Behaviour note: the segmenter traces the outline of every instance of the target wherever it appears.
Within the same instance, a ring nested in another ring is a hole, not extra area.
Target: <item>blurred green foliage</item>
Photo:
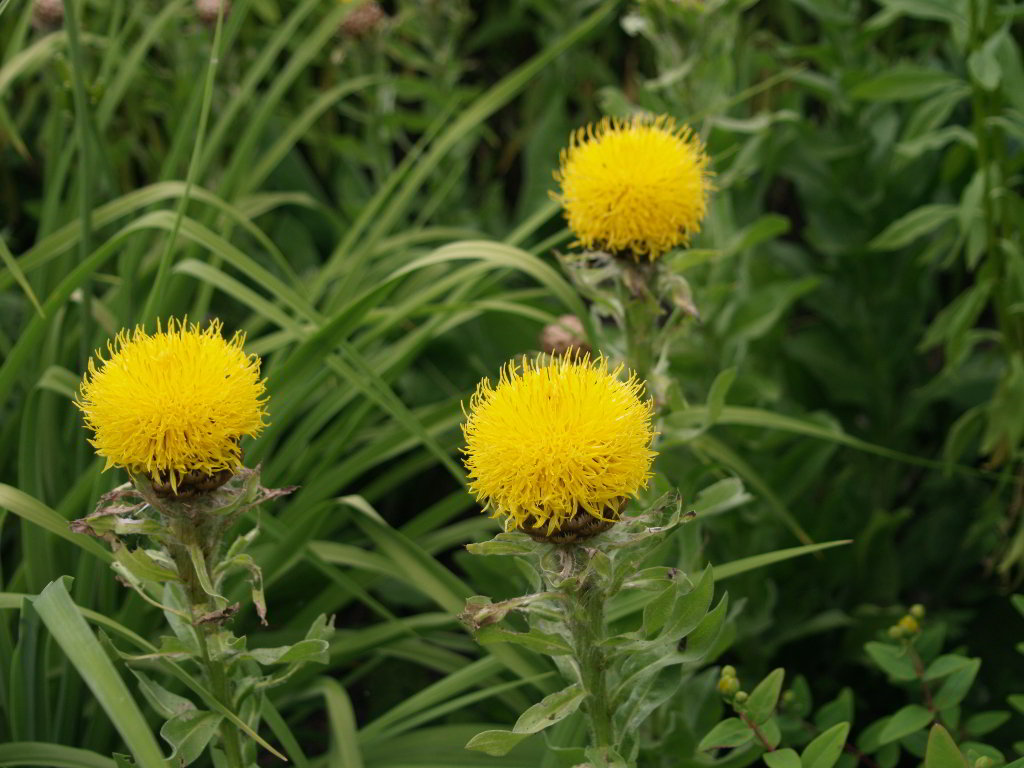
[[[1024,573],[1024,356],[1021,173],[1024,116],[1020,5],[998,0],[605,0],[405,0],[383,4],[389,20],[359,38],[340,31],[351,6],[322,0],[235,0],[218,39],[187,0],[70,0],[59,29],[36,30],[29,0],[0,0],[0,713],[0,764],[106,765],[126,744],[25,597],[68,574],[72,600],[122,649],[151,636],[163,618],[116,582],[99,547],[66,529],[121,479],[92,457],[71,399],[89,354],[120,328],[166,315],[219,316],[264,357],[273,423],[245,452],[269,484],[303,487],[264,516],[252,556],[264,567],[270,629],[248,611],[235,622],[257,648],[297,642],[319,613],[337,614],[328,668],[305,669],[273,693],[262,734],[299,765],[560,766],[558,753],[533,738],[498,760],[462,750],[479,730],[505,728],[552,687],[547,663],[478,647],[454,619],[468,595],[514,596],[528,590],[526,576],[461,549],[495,531],[461,487],[459,401],[510,356],[536,347],[537,330],[560,313],[586,311],[553,256],[572,240],[547,193],[568,131],[592,119],[646,108],[691,124],[707,143],[716,175],[710,215],[692,249],[670,256],[700,312],[670,360],[679,406],[663,426],[657,470],[691,502],[715,482],[729,500],[673,538],[664,560],[698,569],[798,545],[850,538],[853,545],[735,575],[727,581],[735,640],[722,658],[752,680],[782,666],[824,702],[855,689],[854,731],[920,700],[886,684],[864,650],[913,603],[923,603],[950,646],[981,662],[963,711],[1001,710],[1022,679],[1012,644],[1023,628],[1006,597]],[[646,752],[683,763],[720,714],[695,707],[675,716],[687,726]],[[1017,713],[984,736],[1009,762],[1020,750],[1024,719]],[[687,683],[715,697],[712,668]],[[47,752],[43,742],[88,750]]]

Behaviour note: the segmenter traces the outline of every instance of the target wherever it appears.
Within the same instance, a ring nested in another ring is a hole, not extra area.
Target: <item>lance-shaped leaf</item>
[[[120,547],[114,552],[116,561],[137,578],[144,581],[163,582],[180,580],[177,572],[160,564],[145,550],[141,548],[131,550],[127,547]]]
[[[467,544],[466,549],[473,555],[495,555],[499,556],[518,555],[529,555],[535,553],[540,545],[530,539],[527,535],[516,532],[498,533],[492,540],[484,542]]]
[[[484,645],[502,642],[509,642],[521,645],[538,652],[553,656],[572,654],[572,649],[566,640],[559,635],[534,629],[525,633],[509,631],[496,626],[490,625],[479,630],[474,634],[475,640]]]
[[[199,758],[215,734],[223,718],[222,715],[206,711],[192,710],[183,713],[167,721],[161,729],[160,736],[175,749],[169,760],[171,764],[177,766],[187,766]]]
[[[562,720],[576,712],[588,693],[578,684],[574,684],[545,698],[525,711],[517,721],[512,731],[497,730],[485,731],[472,738],[466,745],[467,749],[481,751],[493,756],[503,756],[524,739]]]
[[[195,705],[191,700],[173,693],[154,681],[143,673],[135,669],[130,670],[139,681],[139,690],[150,705],[161,717],[167,720],[196,709]]]
[[[774,670],[759,683],[750,694],[745,706],[745,711],[748,717],[757,724],[765,723],[773,714],[781,692],[785,671],[782,667]]]
[[[742,746],[754,739],[754,733],[747,724],[738,718],[733,717],[719,722],[701,741],[698,746],[698,750],[702,751],[720,748],[732,748]]]

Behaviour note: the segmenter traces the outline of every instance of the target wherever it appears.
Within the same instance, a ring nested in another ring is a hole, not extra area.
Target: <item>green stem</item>
[[[604,607],[606,596],[592,573],[571,594],[571,600],[567,612],[567,624],[572,636],[575,657],[579,668],[580,680],[588,695],[583,705],[590,722],[594,746],[598,748],[614,746],[612,716],[609,706],[606,677],[607,659],[601,644],[605,637],[605,624]],[[570,556],[575,558],[578,553],[570,552]],[[578,563],[573,567],[583,570]]]
[[[657,315],[659,308],[656,297],[652,294],[654,279],[654,266],[649,264],[628,264],[624,267],[621,296],[624,310],[624,327],[626,338],[628,365],[636,374],[639,379],[648,382],[648,389],[652,388],[651,376],[654,366],[654,346]]]
[[[210,681],[213,694],[227,709],[234,711],[232,696],[224,662],[220,660],[213,660],[210,653],[206,635],[206,630],[202,627],[196,627],[196,633],[201,653]],[[233,768],[245,768],[242,753],[240,735],[236,726],[230,720],[222,719],[220,728],[221,736],[228,767]]]

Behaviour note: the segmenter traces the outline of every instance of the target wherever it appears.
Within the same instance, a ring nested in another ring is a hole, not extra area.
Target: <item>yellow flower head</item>
[[[609,372],[606,359],[577,355],[574,350],[560,357],[509,362],[502,370],[496,388],[485,378],[474,393],[463,431],[467,444],[463,451],[474,495],[494,516],[506,515],[505,528],[546,526],[548,535],[583,511],[602,521],[605,508],[617,510],[619,502],[647,485],[653,458],[652,402],[642,399],[644,384],[632,374],[624,381],[619,378],[624,366]]]
[[[576,245],[615,252],[630,252],[636,259],[645,254],[652,261],[668,250],[688,242],[691,234],[698,232],[707,208],[709,189],[708,158],[699,139],[685,126],[677,127],[672,118],[665,116],[653,118],[639,116],[627,121],[605,119],[598,124],[579,129],[571,136],[568,148],[562,151],[560,169],[554,174],[561,187],[561,194],[552,196],[564,207],[569,226],[578,239]]]
[[[112,343],[108,341],[109,360],[99,350],[90,362],[76,402],[95,438],[90,441],[99,456],[106,458],[106,469],[118,465],[134,473],[144,472],[170,482],[173,489],[190,470],[209,475],[225,470],[234,470],[241,464],[239,440],[242,435],[257,435],[265,424],[265,381],[260,379],[260,358],[243,352],[244,334],[236,333],[229,342],[221,336],[221,323],[215,319],[205,330],[184,320],[169,319],[166,330],[150,335],[138,326],[132,334],[123,329]]]

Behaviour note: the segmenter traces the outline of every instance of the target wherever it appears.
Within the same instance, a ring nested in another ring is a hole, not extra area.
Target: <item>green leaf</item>
[[[873,250],[886,251],[899,249],[909,245],[919,238],[931,233],[943,225],[956,219],[959,206],[946,204],[928,204],[913,210],[890,224],[867,245]]]
[[[169,691],[138,670],[131,668],[133,674],[139,682],[139,689],[145,699],[163,719],[169,720],[188,711],[197,709],[192,701]]]
[[[260,648],[247,651],[243,655],[253,659],[264,666],[277,664],[311,662],[326,664],[328,659],[329,644],[323,639],[305,639],[292,645],[274,648]]]
[[[115,559],[131,573],[139,579],[158,582],[176,581],[180,580],[177,572],[164,567],[159,564],[142,548],[131,550],[127,547],[120,547],[114,553]]]
[[[820,734],[806,746],[801,757],[801,768],[831,768],[839,758],[846,741],[850,727],[850,723],[839,723]]]
[[[933,703],[936,709],[942,710],[960,703],[972,685],[981,665],[981,659],[971,659],[969,664],[949,675],[934,697]]]
[[[751,692],[746,703],[746,714],[758,725],[768,720],[774,712],[780,695],[785,674],[785,669],[777,668],[767,675]]]
[[[923,678],[926,682],[941,678],[970,665],[973,661],[966,657],[955,654],[945,654],[936,658],[927,668],[924,673]]]
[[[46,768],[117,768],[114,760],[87,750],[55,744],[32,742],[10,742],[0,745],[0,766],[42,766]]]
[[[532,706],[521,715],[514,726],[514,732],[531,734],[536,733],[565,718],[574,713],[588,694],[579,684],[574,684],[547,696],[540,702]]]
[[[917,675],[911,659],[905,650],[896,646],[875,641],[865,643],[865,650],[869,657],[886,673],[894,680],[905,682],[916,679]]]
[[[574,684],[545,698],[525,711],[516,722],[513,731],[493,730],[481,732],[472,738],[466,745],[466,749],[481,751],[493,756],[503,756],[524,739],[562,720],[575,712],[588,693],[579,685]]]
[[[745,558],[715,566],[714,573],[716,581],[720,581],[742,573],[796,557],[839,546],[843,546],[852,542],[852,540],[839,540],[784,549]]]
[[[724,406],[726,397],[737,375],[737,367],[731,367],[721,371],[715,378],[709,390],[707,401],[709,424],[713,424],[719,417]]]
[[[1024,615],[1024,594],[1013,594],[1010,599],[1013,606],[1023,617]]]
[[[906,65],[889,68],[881,74],[862,81],[851,90],[850,94],[853,99],[880,101],[895,101],[920,99],[937,92],[947,90],[961,85],[962,81],[940,70]]]
[[[499,757],[506,755],[509,751],[530,735],[501,730],[488,730],[477,734],[466,743],[465,749],[479,751],[492,756]]]
[[[698,751],[705,751],[718,748],[731,748],[741,746],[753,740],[754,733],[747,724],[738,718],[732,717],[718,723],[698,744]]]
[[[495,643],[508,642],[518,644],[544,654],[554,656],[572,654],[572,649],[562,637],[556,634],[534,630],[524,633],[509,631],[494,625],[489,625],[478,630],[474,635],[478,642],[485,645]]]
[[[141,768],[166,768],[161,751],[143,716],[125,685],[69,595],[62,579],[49,584],[34,602],[34,607],[56,641],[88,686],[118,731]]]
[[[0,508],[7,509],[24,519],[76,545],[103,561],[110,563],[114,556],[96,540],[84,535],[74,533],[69,529],[68,521],[55,511],[31,496],[9,485],[0,484]]]
[[[529,555],[536,551],[538,545],[523,533],[500,533],[491,540],[484,542],[466,544],[466,550],[475,555]]]
[[[884,745],[909,735],[926,727],[934,718],[934,714],[923,706],[912,704],[902,708],[892,715],[878,737],[878,744]]]
[[[1002,74],[1002,70],[997,55],[1006,35],[1005,27],[996,32],[978,48],[971,53],[967,61],[967,69],[973,80],[986,90],[991,91],[995,90],[999,85]]]
[[[939,724],[935,724],[930,731],[924,761],[924,768],[966,768],[967,763],[953,739],[945,728]]]
[[[965,732],[972,737],[980,737],[1000,727],[1011,718],[1011,713],[1004,711],[988,711],[975,714],[968,718],[964,726]]]
[[[762,756],[764,763],[770,768],[801,768],[801,761],[798,754],[795,750],[788,748],[769,752],[765,752]]]
[[[838,696],[833,700],[822,706],[815,715],[814,722],[818,729],[824,730],[843,722],[852,722],[854,715],[854,697],[851,688],[843,688]]]
[[[161,729],[160,734],[175,750],[169,759],[176,765],[187,766],[200,757],[217,731],[223,717],[216,713],[193,710],[176,716],[165,723]]]

